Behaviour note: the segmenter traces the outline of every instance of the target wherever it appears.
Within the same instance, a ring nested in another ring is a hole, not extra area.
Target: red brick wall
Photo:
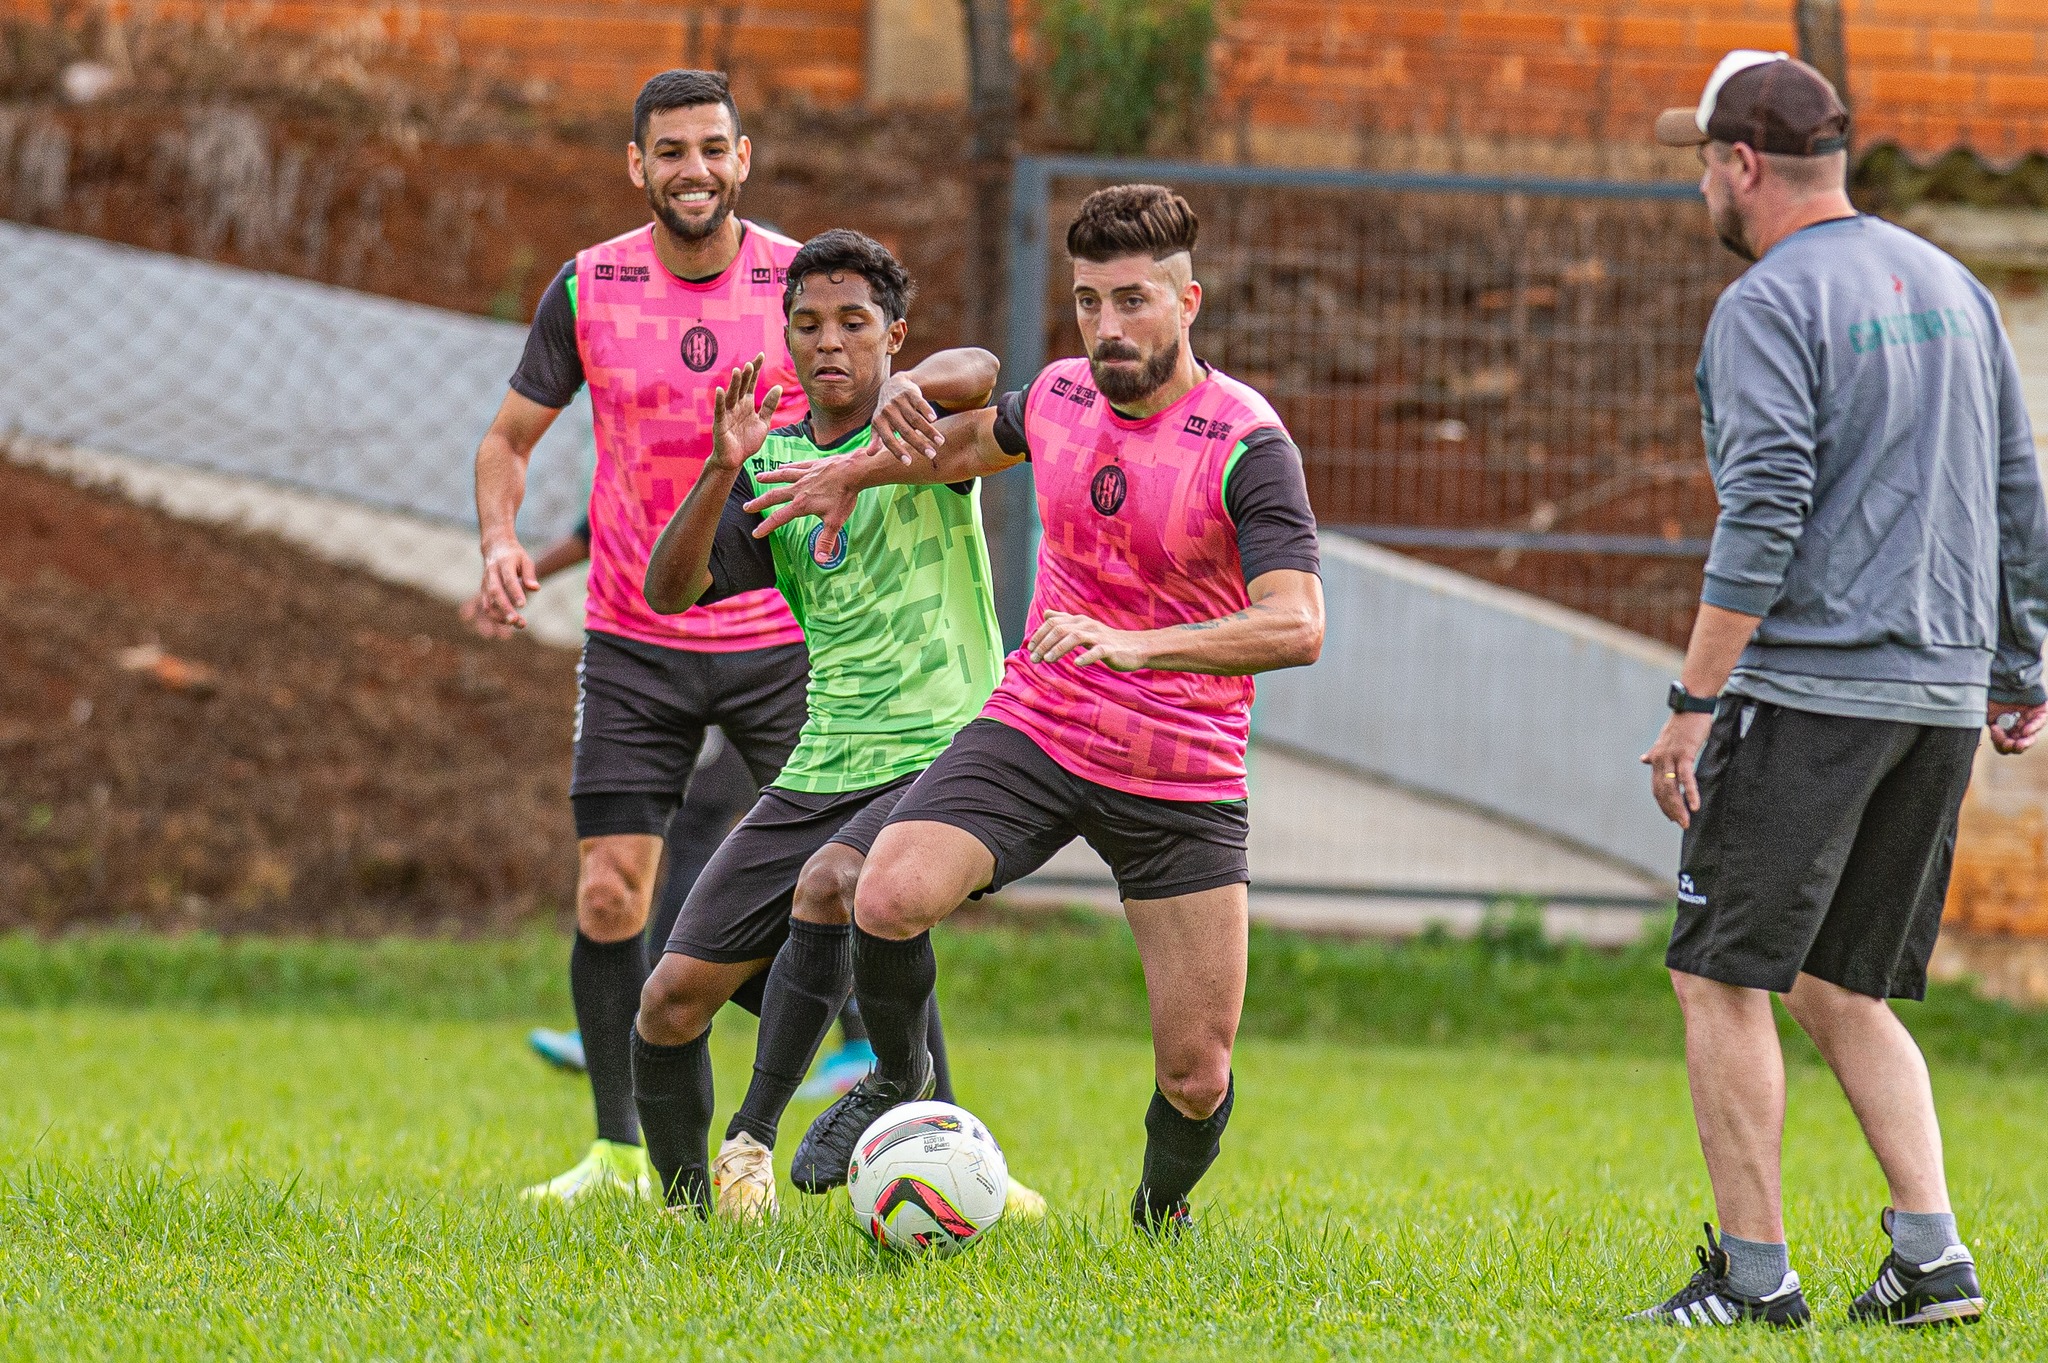
[[[1718,55],[1733,46],[1794,47],[1789,0],[1272,0],[1238,0],[1219,51],[1219,124],[1315,138],[1364,131],[1638,141],[1654,111],[1694,96]],[[215,0],[207,7],[233,21],[307,35],[350,33],[451,62],[545,83],[571,104],[599,108],[627,101],[647,74],[671,65],[727,62],[747,99],[803,96],[822,104],[849,104],[862,96],[867,0],[755,0],[648,5],[626,0],[386,0]],[[1896,139],[1919,154],[1965,143],[1996,159],[2048,146],[2048,0],[1843,0],[1859,142]],[[53,0],[0,0],[0,12],[47,18]],[[160,0],[151,11],[162,18],[197,17],[200,0]],[[1016,0],[1020,47],[1029,52],[1030,0]]]
[[[1732,47],[1796,50],[1789,0],[1369,0],[1240,0],[1224,49],[1220,83],[1226,107],[1259,127],[1358,128],[1437,134],[1449,132],[1633,139],[1646,135],[1645,120],[1664,106],[1692,102],[1717,57]],[[1844,0],[1852,101],[1860,144],[1895,138],[1917,153],[1938,152],[1963,142],[1996,159],[2048,146],[2048,0]]]
[[[649,74],[678,65],[728,66],[744,101],[799,95],[826,106],[851,103],[861,96],[867,0],[746,0],[742,3],[649,4],[626,0],[390,0],[156,0],[145,6],[133,0],[109,0],[115,16],[126,18],[141,10],[159,21],[197,20],[206,14],[229,25],[336,39],[340,45],[395,50],[500,75],[512,83],[543,82],[555,97],[582,109],[626,106]],[[0,0],[0,13],[46,20],[59,5],[52,0]],[[61,7],[74,19],[83,8],[74,1]]]

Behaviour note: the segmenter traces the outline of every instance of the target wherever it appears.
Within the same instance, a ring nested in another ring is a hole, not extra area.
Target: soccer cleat
[[[1155,1238],[1178,1239],[1193,1232],[1193,1220],[1189,1204],[1185,1197],[1178,1199],[1162,1211],[1153,1209],[1147,1196],[1145,1186],[1141,1184],[1133,1198],[1131,1212],[1134,1224],[1142,1232]]]
[[[1946,1323],[1963,1324],[1981,1317],[1986,1306],[1970,1252],[1963,1245],[1950,1245],[1936,1260],[1915,1264],[1891,1250],[1872,1285],[1853,1300],[1847,1312],[1852,1321],[1881,1321],[1904,1327]],[[1887,1207],[1881,1220],[1887,1236],[1891,1234],[1893,1211]]]
[[[522,1189],[520,1195],[523,1200],[573,1205],[592,1195],[609,1190],[637,1198],[653,1198],[654,1178],[644,1147],[598,1139],[577,1165],[551,1180]]]
[[[921,1083],[903,1087],[872,1071],[814,1120],[792,1158],[791,1181],[800,1191],[810,1194],[823,1193],[845,1184],[856,1144],[870,1125],[890,1110],[905,1103],[930,1098],[935,1088],[935,1071],[928,1052],[923,1057]]]
[[[1686,1286],[1663,1303],[1631,1314],[1624,1319],[1680,1326],[1728,1326],[1749,1320],[1778,1327],[1805,1326],[1811,1318],[1796,1272],[1788,1270],[1777,1289],[1763,1297],[1751,1297],[1735,1291],[1728,1281],[1729,1259],[1719,1243],[1711,1224],[1706,1225],[1707,1246],[1695,1247],[1700,1266]]]
[[[1043,1220],[1047,1213],[1047,1203],[1043,1195],[1011,1177],[1008,1182],[1003,1215],[1013,1220]]]
[[[550,1066],[576,1073],[586,1072],[585,1054],[579,1030],[561,1031],[537,1027],[529,1033],[528,1042],[532,1050]]]
[[[777,1209],[772,1151],[749,1134],[742,1132],[725,1141],[709,1168],[716,1212],[723,1219],[744,1222],[758,1222],[773,1217]]]
[[[873,1068],[875,1057],[870,1043],[865,1040],[847,1042],[820,1063],[817,1073],[798,1090],[797,1097],[809,1099],[835,1097],[846,1093]]]

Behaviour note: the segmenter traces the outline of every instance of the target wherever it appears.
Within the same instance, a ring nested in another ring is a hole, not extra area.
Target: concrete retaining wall
[[[1330,625],[1319,664],[1260,678],[1257,735],[1349,767],[1511,818],[1662,878],[1675,872],[1679,832],[1656,811],[1640,757],[1664,719],[1663,695],[1682,662],[1676,650],[1555,605],[1339,536],[1325,535],[1322,554]]]
[[[0,431],[267,480],[456,525],[474,525],[473,458],[522,352],[526,327],[0,221]],[[535,451],[522,527],[543,539],[573,527],[585,503],[594,448],[587,397],[580,394]]]

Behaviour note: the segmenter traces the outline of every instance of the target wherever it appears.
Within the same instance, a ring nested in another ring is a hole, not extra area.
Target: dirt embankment
[[[316,559],[274,538],[195,525],[0,459],[0,929],[124,923],[162,927],[349,931],[495,928],[572,903],[575,847],[566,799],[575,656],[523,640],[493,644],[470,633],[443,602]]]

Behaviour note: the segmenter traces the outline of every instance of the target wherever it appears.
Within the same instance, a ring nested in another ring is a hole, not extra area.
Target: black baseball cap
[[[1834,88],[1818,70],[1781,52],[1738,50],[1726,55],[1712,73],[1696,108],[1667,108],[1655,122],[1656,141],[1667,146],[1696,146],[1712,141],[1747,144],[1759,152],[1795,156],[1818,156],[1846,149],[1849,115]]]

